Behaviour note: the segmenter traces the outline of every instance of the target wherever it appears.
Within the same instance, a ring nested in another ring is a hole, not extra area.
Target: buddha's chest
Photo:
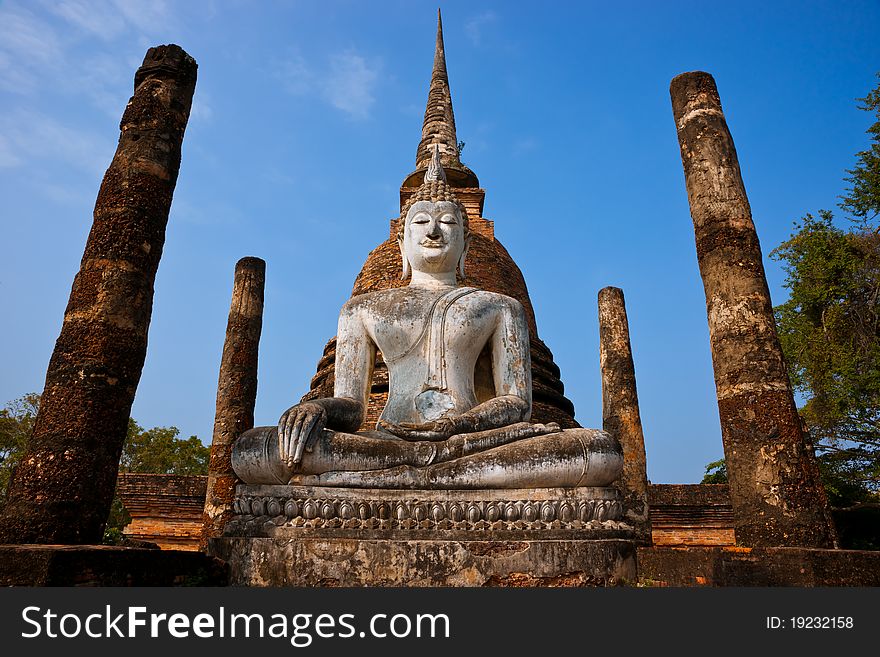
[[[448,363],[475,361],[490,338],[498,322],[497,309],[485,303],[476,295],[465,295],[449,303],[436,303],[436,299],[411,298],[398,303],[386,313],[368,315],[366,329],[389,365],[401,361],[423,361],[427,363],[440,359]]]

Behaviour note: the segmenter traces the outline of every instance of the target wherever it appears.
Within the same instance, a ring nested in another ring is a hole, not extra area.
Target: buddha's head
[[[397,236],[403,263],[402,279],[409,277],[410,270],[436,274],[454,273],[457,267],[461,276],[464,277],[464,262],[470,238],[467,214],[463,205],[446,182],[445,175],[439,161],[439,150],[435,150],[434,157],[425,175],[425,181],[406,203],[401,214]]]

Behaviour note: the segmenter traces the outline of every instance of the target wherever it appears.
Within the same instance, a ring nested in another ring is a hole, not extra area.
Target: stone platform
[[[608,586],[637,580],[633,528],[621,520],[622,508],[617,489],[603,488],[420,491],[416,490],[383,490],[250,485],[238,487],[235,505],[236,517],[228,523],[223,536],[210,541],[208,552],[229,564],[231,585],[258,586]]]

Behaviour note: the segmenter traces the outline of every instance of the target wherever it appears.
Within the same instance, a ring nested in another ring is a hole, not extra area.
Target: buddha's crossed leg
[[[461,489],[602,486],[610,484],[620,471],[623,456],[618,441],[605,432],[592,429],[559,430],[557,425],[520,423],[483,432],[458,435],[439,442],[409,442],[384,433],[372,432],[358,434],[324,431],[304,455],[301,464],[293,471],[280,461],[276,427],[261,427],[248,431],[240,438],[233,456],[235,470],[245,482],[365,488],[394,488]]]

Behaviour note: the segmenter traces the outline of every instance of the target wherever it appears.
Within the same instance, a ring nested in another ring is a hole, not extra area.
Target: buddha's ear
[[[464,246],[458,265],[459,272],[462,279],[466,278],[465,277],[465,261],[468,250],[470,245],[471,239],[470,232],[465,238],[464,242]]]
[[[403,238],[399,237],[397,241],[400,251],[402,263],[402,272],[399,280],[406,280],[410,275],[410,265],[405,252]]]

